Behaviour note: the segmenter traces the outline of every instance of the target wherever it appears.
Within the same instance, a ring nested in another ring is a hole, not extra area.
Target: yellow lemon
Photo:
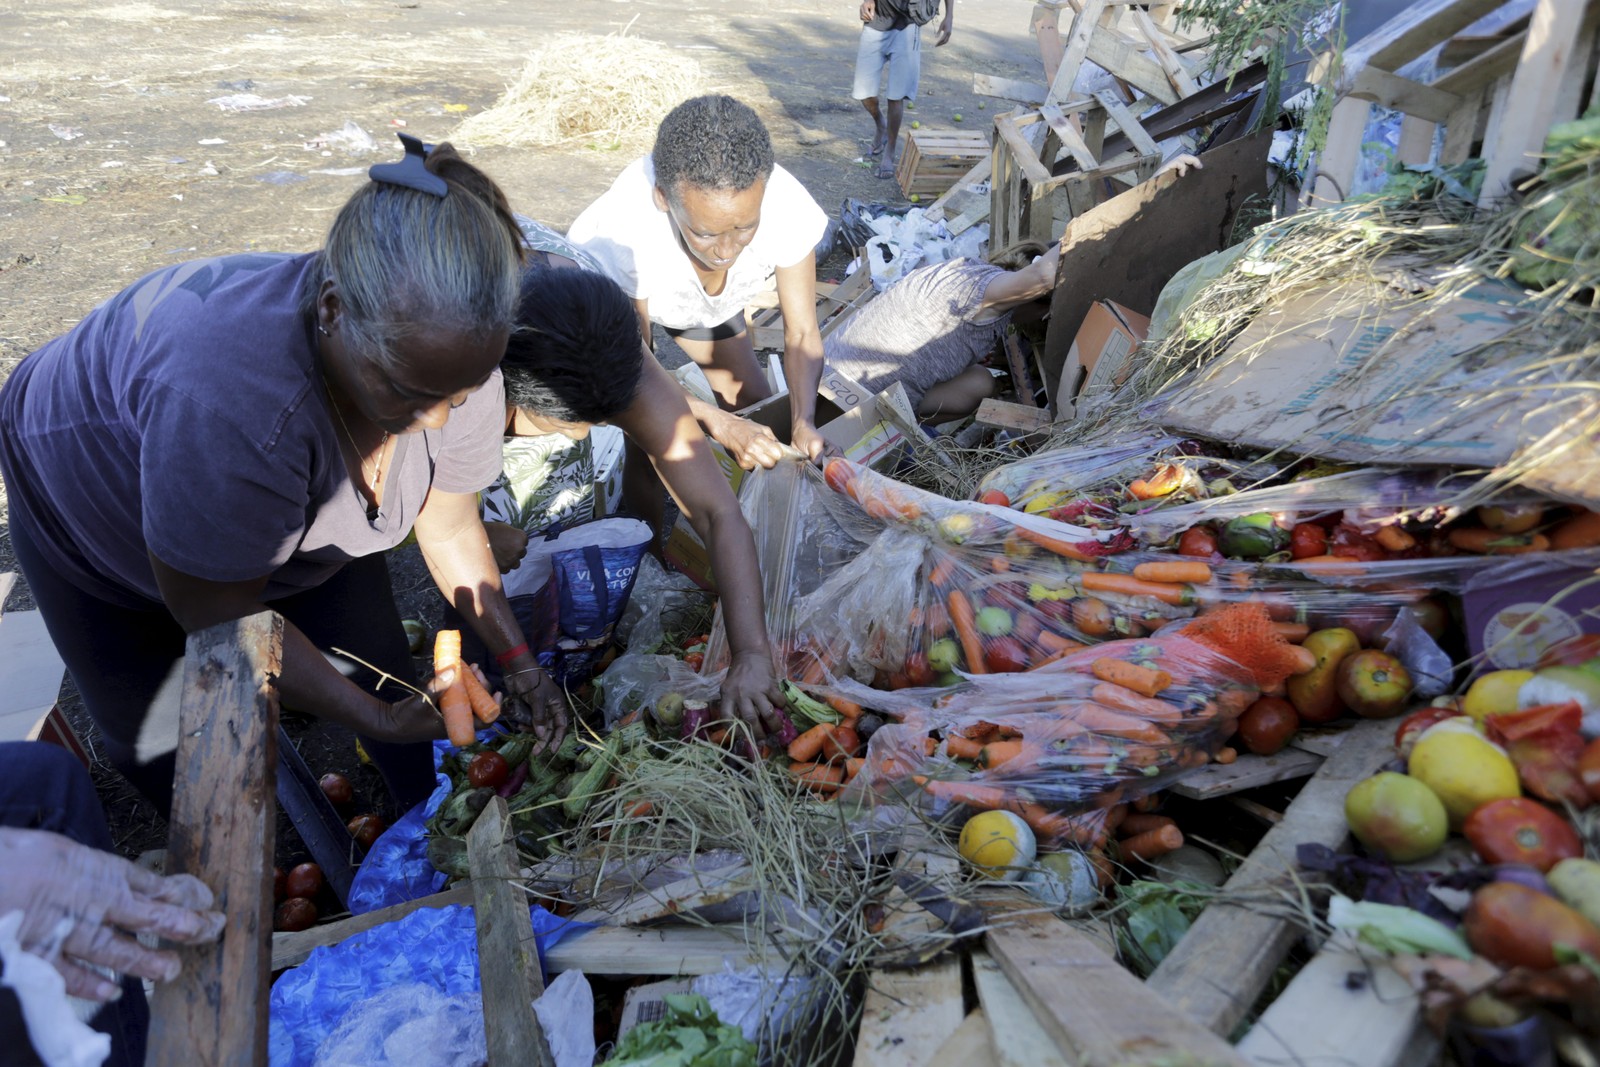
[[[1023,509],[1027,514],[1042,514],[1062,505],[1071,499],[1069,494],[1057,491],[1040,492],[1028,500]]]
[[[1011,881],[1022,877],[1037,855],[1036,837],[1030,827],[1015,813],[1004,811],[988,811],[972,816],[963,827],[958,842],[958,851],[962,857],[991,877]]]
[[[1518,694],[1523,684],[1535,677],[1533,671],[1519,669],[1490,671],[1476,679],[1469,688],[1462,702],[1462,710],[1480,725],[1488,714],[1518,710]]]
[[[1408,773],[1431,789],[1444,805],[1452,828],[1458,829],[1475,809],[1489,800],[1521,796],[1517,771],[1505,751],[1485,738],[1468,720],[1458,717],[1437,724],[1423,733],[1413,748],[1408,765]]]

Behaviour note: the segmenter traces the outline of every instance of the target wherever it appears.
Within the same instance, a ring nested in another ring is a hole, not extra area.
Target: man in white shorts
[[[920,24],[930,20],[938,5],[937,0],[862,0],[859,13],[864,25],[859,42],[853,93],[875,122],[875,137],[869,154],[880,159],[875,173],[878,178],[892,178],[895,170],[895,152],[906,101],[915,101],[920,77]],[[953,0],[944,0],[945,12],[934,47],[948,43],[953,27]],[[883,94],[888,106],[880,110],[879,99],[880,83],[887,66],[887,86]]]

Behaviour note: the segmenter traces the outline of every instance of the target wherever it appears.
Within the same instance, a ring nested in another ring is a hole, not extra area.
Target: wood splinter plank
[[[532,1004],[545,991],[525,892],[519,880],[515,849],[509,839],[510,819],[506,799],[495,796],[479,816],[468,835],[468,855],[474,895],[479,963],[482,979],[484,1022],[490,1067],[507,1067],[530,1063],[538,1067],[554,1067],[554,1059]]]

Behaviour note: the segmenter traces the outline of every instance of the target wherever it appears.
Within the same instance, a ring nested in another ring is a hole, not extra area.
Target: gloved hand
[[[116,972],[161,981],[175,978],[182,968],[176,952],[142,947],[133,935],[147,931],[183,945],[215,941],[223,930],[224,916],[213,909],[213,892],[190,875],[159,876],[117,856],[79,844],[66,837],[46,831],[0,827],[0,916],[20,910],[24,916],[19,938],[24,949],[51,962],[64,977],[68,994],[104,1002],[118,995],[119,985],[80,965],[86,963],[107,967]]]

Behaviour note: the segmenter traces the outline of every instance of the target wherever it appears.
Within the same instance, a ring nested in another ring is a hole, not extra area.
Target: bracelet
[[[496,662],[502,667],[506,666],[513,660],[529,652],[529,648],[528,643],[524,642],[504,652],[495,655]]]
[[[503,677],[511,677],[529,673],[543,673],[548,675],[547,669],[542,666],[533,666],[535,667],[526,668],[516,671],[509,672]]]

